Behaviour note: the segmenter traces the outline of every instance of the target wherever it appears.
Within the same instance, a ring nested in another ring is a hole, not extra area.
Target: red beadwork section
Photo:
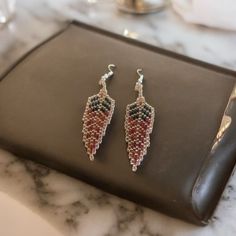
[[[100,94],[90,97],[88,100],[83,118],[83,141],[85,144],[86,149],[89,156],[91,160],[93,160],[97,150],[98,149],[104,135],[107,127],[110,122],[113,113],[114,107],[114,100],[112,99],[107,95],[103,98]]]
[[[136,171],[138,166],[140,165],[143,159],[144,155],[146,155],[147,151],[147,147],[150,146],[150,135],[152,131],[154,119],[154,108],[149,105],[146,103],[141,105],[134,103],[127,106],[126,115],[125,125],[126,135],[126,140],[128,144],[127,150],[132,168],[133,171]]]

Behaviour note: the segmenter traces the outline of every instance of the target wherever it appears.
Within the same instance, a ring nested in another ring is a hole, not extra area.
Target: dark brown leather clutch
[[[216,206],[227,181],[231,174],[236,160],[236,106],[234,97],[235,73],[201,62],[95,28],[77,22],[34,49],[15,64],[2,78],[0,85],[0,146],[22,157],[29,158],[82,180],[104,190],[148,207],[197,224],[206,224]],[[125,106],[136,99],[134,87],[137,78],[136,69],[142,67],[145,74],[144,91],[146,99],[156,110],[156,119],[151,137],[151,145],[142,165],[136,173],[132,173],[127,156],[124,129]],[[108,84],[108,92],[116,101],[116,107],[112,121],[94,162],[89,161],[82,140],[82,117],[88,97],[98,92],[99,88],[98,81],[109,63],[117,64],[114,78]]]

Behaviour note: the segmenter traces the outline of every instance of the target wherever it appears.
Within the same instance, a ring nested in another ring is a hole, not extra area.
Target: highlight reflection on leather
[[[211,151],[214,152],[214,151],[223,138],[224,135],[229,128],[231,124],[232,120],[231,116],[227,115],[228,110],[230,109],[231,103],[232,101],[236,99],[236,85],[235,85],[230,97],[223,117],[222,120],[219,130],[217,134]]]

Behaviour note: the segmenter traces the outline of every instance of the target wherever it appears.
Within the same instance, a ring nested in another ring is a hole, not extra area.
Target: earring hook
[[[104,74],[101,78],[103,79],[101,80],[105,80],[104,81],[111,77],[112,75],[113,77],[114,71],[113,70],[116,66],[113,64],[109,64],[108,67],[109,72]]]
[[[144,77],[143,73],[142,75],[143,70],[140,68],[138,69],[137,70],[137,74],[139,75],[138,82],[142,84]]]
[[[99,81],[99,84],[104,88],[100,89],[105,93],[103,94],[107,94],[106,84],[106,80],[113,76],[114,72],[113,70],[116,66],[113,64],[109,64],[108,67],[109,72],[104,74]]]
[[[112,72],[113,74],[113,68],[114,70],[116,66],[113,64],[109,64],[108,66],[109,72]]]
[[[142,82],[143,84],[144,75],[142,73],[143,70],[140,68],[138,70],[137,68],[137,73],[139,76],[138,81],[137,81],[135,86],[135,90],[138,91],[138,95],[139,99],[142,98],[142,99],[144,98],[143,95],[143,86]]]

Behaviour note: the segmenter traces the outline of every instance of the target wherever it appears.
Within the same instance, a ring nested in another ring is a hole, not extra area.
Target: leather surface
[[[44,164],[91,184],[104,190],[140,204],[197,224],[205,224],[211,215],[235,164],[236,138],[236,125],[233,121],[225,142],[221,143],[215,152],[211,154],[211,149],[218,130],[231,93],[234,86],[235,80],[232,73],[225,70],[189,59],[169,52],[127,39],[78,23],[70,26],[63,32],[31,52],[7,73],[0,84],[0,145],[6,149],[18,155]],[[156,108],[156,116],[153,132],[151,136],[151,145],[141,167],[136,174],[132,172],[127,158],[124,127],[125,106],[136,99],[134,88],[137,77],[136,70],[141,67],[144,72],[144,94],[148,103]],[[82,142],[82,117],[88,97],[98,92],[100,88],[98,82],[110,62],[117,65],[114,77],[108,83],[108,91],[111,97],[116,100],[115,112],[102,144],[96,155],[96,160],[90,163]],[[236,108],[232,104],[230,112],[236,117]]]

